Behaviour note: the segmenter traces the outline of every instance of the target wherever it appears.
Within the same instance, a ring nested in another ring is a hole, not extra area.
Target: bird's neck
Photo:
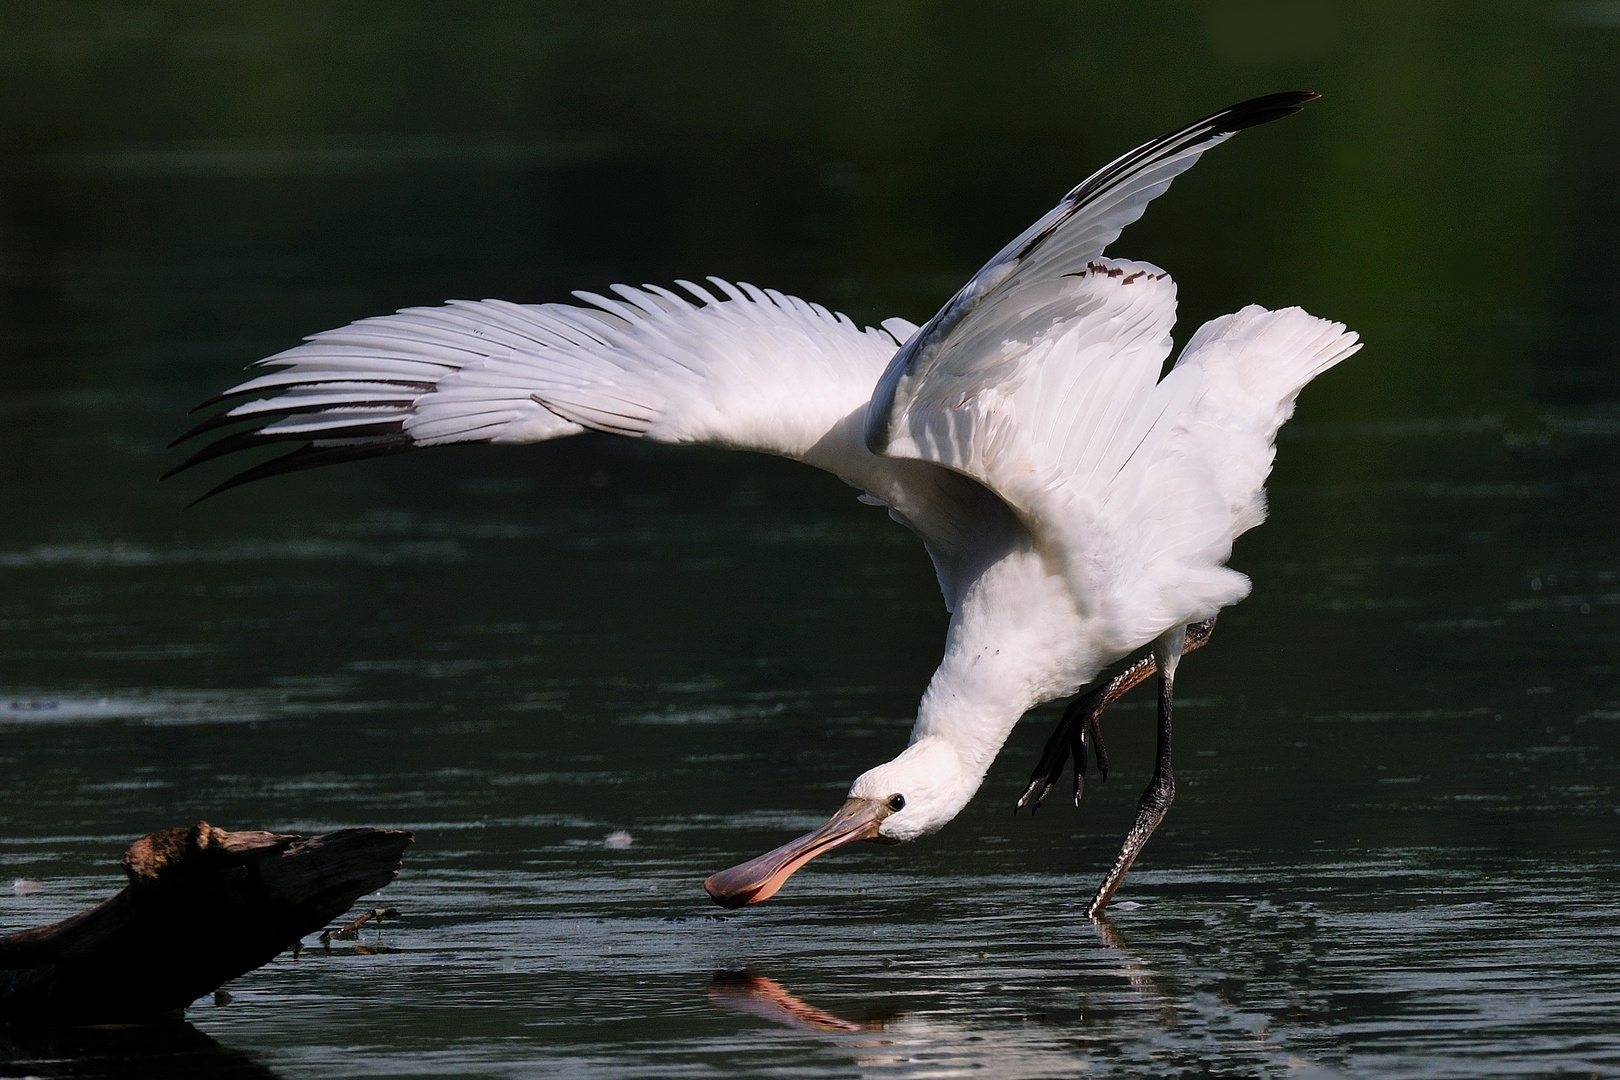
[[[939,739],[951,746],[960,762],[965,788],[962,806],[971,798],[1018,720],[1033,706],[1074,692],[1107,662],[1072,602],[1065,578],[1050,571],[1047,562],[1026,543],[1018,543],[994,561],[968,586],[952,619],[943,658],[922,699],[911,742]]]

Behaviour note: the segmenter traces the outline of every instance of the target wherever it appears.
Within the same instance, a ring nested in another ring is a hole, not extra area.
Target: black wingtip
[[[188,410],[188,415],[193,415],[203,410],[241,396],[255,392],[251,390],[245,390],[238,386],[215,394]],[[250,369],[255,365],[249,365]]]
[[[272,441],[269,437],[262,436],[257,429],[238,432],[225,436],[209,444],[194,452],[162,474],[160,481],[168,479],[197,465],[227,454],[251,448]]]
[[[232,415],[234,410],[226,410],[215,414],[197,423],[169,443],[167,448],[172,449],[201,434],[236,424],[253,423],[257,425],[268,425],[281,418],[301,412],[309,412],[308,407],[293,400],[288,400],[278,407],[262,409],[247,415]],[[399,420],[389,420],[366,426],[365,430],[356,428],[340,429],[337,433],[342,435],[389,433],[399,430]],[[398,402],[391,400],[363,399],[357,397],[344,403],[344,408],[355,409],[375,408],[380,409],[397,408]]]
[[[1230,133],[1265,124],[1298,112],[1308,103],[1320,97],[1318,93],[1310,91],[1286,91],[1261,96],[1241,102],[1213,115],[1208,119],[1217,123],[1219,132]]]
[[[279,442],[308,441],[311,436],[305,432],[269,432],[254,428],[227,435],[201,448],[162,475],[159,480],[165,480],[197,465],[231,453]],[[351,460],[368,455],[357,452],[365,447],[392,446],[397,436],[405,439],[408,448],[414,445],[407,436],[401,436],[401,422],[392,420],[340,429],[327,435],[327,439],[341,439],[346,441],[335,447],[329,444],[318,449],[327,450],[341,449],[348,452],[345,456],[333,457],[333,461]],[[392,449],[377,449],[376,454],[391,453]]]
[[[187,509],[233,488],[268,477],[351,461],[400,453],[417,448],[410,435],[396,433],[387,436],[334,445],[307,443],[288,453],[261,463],[234,475],[209,490],[187,505]]]
[[[209,431],[255,419],[254,417],[232,417],[229,410],[213,415],[194,425],[167,444],[167,449],[173,449],[185,442]]]

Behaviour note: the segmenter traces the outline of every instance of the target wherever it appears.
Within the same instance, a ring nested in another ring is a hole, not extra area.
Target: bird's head
[[[895,845],[937,831],[958,814],[978,787],[981,777],[964,768],[956,751],[942,738],[924,738],[912,744],[898,757],[863,774],[855,781],[843,806],[821,827],[757,858],[709,877],[704,886],[714,901],[730,909],[767,899],[775,894],[789,876],[816,856],[859,840]]]

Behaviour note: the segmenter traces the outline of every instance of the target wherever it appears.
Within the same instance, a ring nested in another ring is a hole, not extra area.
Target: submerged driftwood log
[[[361,897],[393,881],[413,835],[406,831],[354,828],[313,837],[255,831],[229,832],[204,824],[155,832],[134,843],[121,862],[130,884],[106,902],[55,924],[0,937],[0,1024],[23,1020],[82,1023],[172,1014],[235,977],[265,964],[298,939],[322,929]]]

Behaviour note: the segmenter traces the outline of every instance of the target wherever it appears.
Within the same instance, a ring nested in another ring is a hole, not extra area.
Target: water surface
[[[403,914],[359,943],[280,958],[167,1032],[15,1034],[0,1044],[0,1075],[491,1076],[1605,1075],[1620,1071],[1620,557],[1620,384],[1615,363],[1615,31],[1608,4],[1374,13],[1349,5],[1267,34],[1240,5],[1114,22],[1038,4],[996,19],[943,10],[630,12],[609,21],[564,9],[396,7],[247,13],[131,5],[75,20],[67,6],[22,4],[1,17],[0,76],[17,112],[0,134],[0,364],[0,932],[59,918],[118,888],[116,859],[135,836],[179,823],[311,831],[363,824],[415,830],[402,877],[378,897]],[[1106,721],[1114,773],[1075,810],[1057,799],[1033,819],[1008,812],[1057,713],[1042,709],[1018,729],[973,806],[939,836],[906,847],[845,850],[806,869],[769,905],[723,913],[702,895],[701,878],[819,821],[857,774],[900,748],[946,626],[930,566],[914,539],[835,480],[780,461],[587,437],[539,448],[459,448],[280,479],[182,510],[215,476],[157,484],[185,411],[251,360],[346,319],[459,295],[558,300],[571,288],[719,272],[793,290],[867,318],[924,317],[982,260],[1089,169],[1143,136],[1245,95],[1299,83],[1326,93],[1310,112],[1212,153],[1116,249],[1169,266],[1182,284],[1183,328],[1246,302],[1300,303],[1362,331],[1368,349],[1309,389],[1280,446],[1268,524],[1241,541],[1233,561],[1256,585],[1178,679],[1178,801],[1101,929],[1081,912],[1116,849],[1152,760],[1151,701],[1127,698]]]

